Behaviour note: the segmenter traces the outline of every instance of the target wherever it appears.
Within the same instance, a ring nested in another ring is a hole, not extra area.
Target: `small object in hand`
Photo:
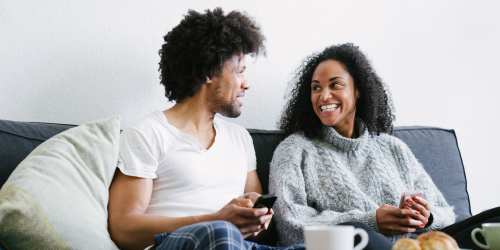
[[[265,208],[271,209],[273,206],[277,198],[276,196],[268,195],[263,195],[259,196],[254,205],[253,208],[262,208],[267,207]]]
[[[399,204],[399,208],[403,209],[404,208],[408,208],[406,209],[412,208],[413,197],[417,196],[422,197],[422,194],[420,193],[415,193],[403,192],[401,195],[400,203]]]

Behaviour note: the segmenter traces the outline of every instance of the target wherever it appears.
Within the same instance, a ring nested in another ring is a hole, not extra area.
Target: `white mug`
[[[318,225],[314,226],[305,226],[304,229],[305,245],[307,250],[360,250],[364,248],[368,243],[369,238],[367,232],[362,229],[352,227],[354,226],[344,225],[329,226],[327,225]],[[355,235],[361,236],[361,240],[354,248],[354,239]]]
[[[485,223],[483,224],[482,225],[482,229],[480,228],[475,228],[471,233],[471,237],[474,243],[480,247],[484,249],[496,250],[500,250],[500,223]],[[476,236],[478,233],[482,234],[483,238],[486,240],[486,244],[481,243],[477,240]]]

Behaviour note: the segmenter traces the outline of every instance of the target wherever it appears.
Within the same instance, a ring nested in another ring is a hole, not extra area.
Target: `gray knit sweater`
[[[275,151],[271,164],[269,190],[279,198],[274,206],[276,220],[281,243],[288,245],[303,241],[302,227],[306,225],[323,224],[336,224],[346,222],[362,222],[377,231],[377,225],[375,215],[377,208],[384,204],[398,206],[402,192],[420,192],[431,205],[431,212],[433,216],[433,223],[426,229],[436,229],[452,224],[455,220],[455,214],[422,166],[417,160],[406,144],[397,138],[387,134],[371,135],[361,125],[360,136],[354,139],[346,138],[337,133],[333,128],[326,127],[322,129],[323,140],[310,140],[300,133],[292,134],[279,144]],[[393,240],[401,236],[395,235]]]

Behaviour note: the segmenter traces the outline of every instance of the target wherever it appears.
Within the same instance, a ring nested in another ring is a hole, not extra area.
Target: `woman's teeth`
[[[324,105],[320,106],[320,110],[323,112],[332,111],[336,110],[339,106],[339,104],[327,104],[329,105]]]

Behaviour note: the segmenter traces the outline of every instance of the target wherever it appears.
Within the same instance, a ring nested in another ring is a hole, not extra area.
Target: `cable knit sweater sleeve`
[[[408,178],[412,187],[414,192],[422,193],[424,197],[430,204],[430,210],[433,216],[432,224],[425,229],[438,229],[453,224],[455,221],[455,215],[452,206],[449,205],[442,194],[434,183],[431,178],[406,144],[393,136],[395,149],[393,153],[398,157],[401,162],[401,166],[407,167]]]
[[[270,193],[276,195],[278,198],[274,206],[275,212],[274,218],[280,233],[280,243],[287,245],[294,244],[303,241],[303,227],[307,225],[328,224],[336,224],[349,221],[352,222],[361,222],[376,229],[375,211],[370,212],[366,212],[354,209],[350,211],[337,212],[332,210],[327,210],[319,211],[309,205],[303,171],[309,164],[314,164],[314,160],[310,150],[313,147],[307,145],[309,142],[299,135],[292,135],[283,141],[277,148],[274,153],[270,168],[270,179],[269,187]]]

